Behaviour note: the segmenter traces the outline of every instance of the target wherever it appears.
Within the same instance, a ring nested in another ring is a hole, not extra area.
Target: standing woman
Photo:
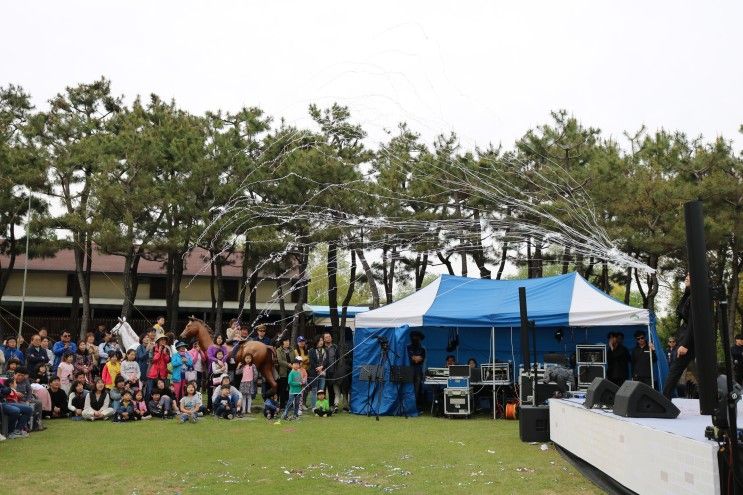
[[[94,365],[94,360],[89,351],[87,341],[84,340],[79,342],[76,354],[74,360],[74,371],[83,373],[85,377],[85,383],[91,385],[93,384],[92,373]]]
[[[308,383],[311,391],[311,409],[314,410],[317,399],[317,390],[325,390],[325,380],[326,370],[328,363],[328,359],[327,352],[324,346],[324,340],[321,335],[316,337],[314,348],[309,351]]]
[[[220,334],[216,336],[213,344],[208,347],[207,352],[208,364],[207,368],[211,370],[212,363],[216,361],[216,355],[217,351],[222,350],[224,359],[226,360],[229,353],[223,336]]]
[[[292,351],[290,347],[290,337],[287,335],[282,338],[280,347],[277,350],[278,372],[277,391],[280,403],[280,407],[283,411],[287,403],[289,394],[288,383],[287,379],[289,371],[291,370],[292,356]]]
[[[140,345],[137,347],[136,352],[135,359],[139,366],[140,370],[140,377],[146,377],[148,370],[150,364],[153,356],[154,344],[151,340],[148,334],[144,334],[140,339]]]
[[[188,352],[191,356],[193,365],[193,369],[196,373],[196,378],[197,392],[204,390],[205,386],[206,357],[204,352],[200,349],[198,341],[196,341],[192,344],[192,348]]]

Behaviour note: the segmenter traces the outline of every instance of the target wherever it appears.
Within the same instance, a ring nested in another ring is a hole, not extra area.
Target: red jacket
[[[170,361],[170,351],[168,347],[163,348],[157,347],[154,350],[153,358],[147,373],[147,378],[154,379],[167,379],[168,375],[168,371],[167,366]]]

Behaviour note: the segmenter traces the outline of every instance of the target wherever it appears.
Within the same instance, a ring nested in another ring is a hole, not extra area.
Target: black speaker
[[[594,378],[586,392],[586,397],[583,405],[587,408],[600,407],[613,408],[615,401],[615,395],[619,387],[608,379],[600,378]]]
[[[617,415],[625,417],[646,418],[654,418],[671,419],[675,418],[680,414],[680,410],[668,399],[660,393],[644,383],[635,381],[625,381],[615,394],[614,407],[613,412]]]
[[[550,440],[549,415],[549,406],[528,406],[524,405],[519,408],[519,435],[522,442],[546,442]]]

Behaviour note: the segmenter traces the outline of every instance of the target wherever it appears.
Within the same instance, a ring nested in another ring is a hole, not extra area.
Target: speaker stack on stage
[[[576,363],[578,383],[578,389],[584,389],[589,387],[596,378],[605,378],[606,374],[607,357],[606,346],[602,344],[597,345],[576,345]]]

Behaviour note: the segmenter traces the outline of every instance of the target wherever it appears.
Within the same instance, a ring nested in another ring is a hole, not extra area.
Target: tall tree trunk
[[[609,275],[608,264],[606,260],[602,260],[602,266],[601,283],[603,291],[608,294],[610,291]]]
[[[256,322],[259,316],[257,308],[257,287],[259,280],[259,271],[256,266],[251,273],[248,286],[249,291],[249,319],[250,325],[254,325]]]
[[[575,256],[575,271],[580,274],[583,278],[587,278],[586,273],[586,271],[584,263],[584,255],[581,253],[577,253]]]
[[[474,226],[475,232],[473,238],[473,244],[472,257],[480,273],[480,278],[485,279],[491,279],[492,273],[486,266],[486,258],[483,245],[482,244],[482,226],[480,220],[480,211],[474,208],[473,212]]]
[[[216,264],[215,268],[216,272],[216,284],[217,288],[216,307],[216,311],[214,319],[214,328],[219,329],[223,328],[224,305],[225,299],[225,291],[223,271],[223,267],[226,261],[222,255],[218,255],[216,258]]]
[[[286,329],[287,325],[286,318],[286,307],[284,298],[283,283],[277,272],[277,292],[279,300],[280,322],[280,326],[281,330],[280,334],[283,334]]]
[[[461,268],[461,276],[464,277],[468,277],[467,255],[465,246],[463,241],[459,241],[462,242],[462,247],[460,252]]]
[[[420,290],[424,281],[428,265],[428,254],[426,253],[422,255],[419,252],[416,256],[415,269],[415,289],[416,291]]]
[[[453,267],[451,262],[449,258],[450,258],[451,254],[449,254],[445,258],[441,252],[437,252],[437,256],[441,263],[445,265],[447,269],[449,275],[455,275]]]
[[[639,274],[639,272],[637,268],[634,269],[634,274],[637,287],[642,299],[643,303],[643,308],[647,309],[648,307],[648,302],[649,304],[648,298],[640,281]]]
[[[9,238],[5,241],[0,242],[0,244],[7,242],[8,246],[7,250],[9,258],[7,267],[4,270],[0,264],[0,300],[1,302],[8,281],[15,265],[17,254],[16,250],[17,242],[15,235],[15,226],[11,222],[9,236]]]
[[[383,247],[382,260],[383,283],[385,291],[386,304],[391,304],[393,301],[394,275],[395,271],[395,266],[397,258],[396,246],[392,245],[391,249],[386,243]]]
[[[84,275],[86,284],[87,292],[82,294],[83,310],[83,314],[81,318],[81,323],[85,331],[80,333],[87,333],[88,330],[92,329],[92,319],[91,292],[92,262],[93,252],[91,235],[86,233],[85,266]]]
[[[362,268],[365,274],[372,297],[371,309],[375,309],[379,307],[380,303],[380,297],[378,287],[374,275],[362,249],[355,249],[354,251],[360,262],[361,262]]]
[[[177,332],[181,285],[183,275],[184,267],[183,255],[188,251],[185,250],[181,251],[175,250],[168,253],[168,256],[172,258],[172,270],[171,285],[165,289],[170,293],[170,305],[166,321],[169,332]]]
[[[541,278],[543,275],[543,268],[544,264],[542,248],[543,248],[541,239],[536,238],[534,245],[534,258],[532,263],[534,270],[534,278]]]
[[[88,330],[88,326],[90,314],[90,310],[89,289],[86,274],[86,252],[84,239],[83,241],[78,233],[75,237],[77,238],[73,246],[73,250],[75,261],[75,267],[78,286],[80,293],[80,299],[82,303],[83,309],[82,315],[79,321],[79,339],[83,340]]]
[[[736,332],[736,307],[739,295],[740,285],[741,261],[741,253],[737,248],[734,236],[731,242],[732,254],[730,279],[728,285],[728,330],[732,341]]]
[[[70,320],[69,324],[71,333],[75,329],[80,328],[80,290],[79,283],[77,279],[77,273],[75,273],[75,282],[72,286],[72,294],[70,312]]]
[[[571,258],[571,249],[569,246],[565,246],[564,249],[562,257],[562,272],[560,272],[564,275],[567,274],[569,270],[569,266]]]
[[[625,282],[624,304],[629,306],[631,297],[632,277],[632,268],[630,267],[626,269]]]
[[[166,252],[165,270],[166,274],[165,281],[165,298],[166,304],[165,315],[169,316],[171,313],[171,309],[173,306],[173,296],[171,288],[173,283],[174,265],[174,257],[171,251]]]
[[[527,253],[527,278],[532,279],[534,271],[533,265],[532,254],[532,248],[531,237],[527,237],[526,241]]]
[[[347,318],[348,306],[350,303],[355,290],[355,285],[357,265],[355,252],[352,249],[351,254],[350,279],[349,286],[342,304],[342,308],[340,326],[340,332],[338,335],[338,341],[339,349],[344,350],[346,345],[346,330],[345,332]]]
[[[216,325],[215,321],[217,301],[216,288],[216,278],[215,263],[213,258],[214,254],[210,249],[211,259],[209,263],[210,267],[210,280],[209,278],[210,292],[211,308],[209,318],[210,322],[214,330],[221,328]]]
[[[297,337],[304,334],[305,326],[305,322],[304,305],[306,300],[307,288],[307,261],[309,252],[307,246],[302,246],[298,255],[300,278],[297,284],[298,285],[299,295],[294,311],[294,315],[292,323],[292,342],[296,342]]]
[[[501,253],[499,265],[496,276],[496,280],[501,280],[502,276],[507,260],[507,255],[509,246],[508,241],[504,239],[503,243],[501,247]],[[505,234],[508,235],[508,230],[506,230]]]
[[[643,301],[643,307],[651,311],[655,311],[655,298],[657,295],[659,289],[657,275],[657,271],[646,275],[647,292],[645,291],[640,281],[638,269],[635,269],[635,280],[639,291]],[[657,269],[658,263],[658,255],[650,255],[648,262],[648,266],[654,269]]]
[[[122,275],[122,281],[124,293],[124,299],[121,312],[121,316],[129,320],[133,312],[138,286],[138,266],[141,258],[141,254],[139,248],[132,246],[127,252],[124,258],[124,269]]]
[[[327,262],[328,299],[331,324],[332,331],[337,334],[340,325],[338,311],[338,298],[337,275],[338,260],[337,259],[337,243],[333,240],[328,241]]]
[[[238,315],[242,315],[244,308],[246,294],[248,291],[248,279],[249,263],[249,252],[250,244],[246,235],[245,245],[241,265],[241,275],[239,285],[238,308]]]
[[[589,259],[589,263],[585,270],[585,273],[584,278],[589,279],[593,274],[593,272],[595,264],[595,260],[593,256],[592,255]]]

